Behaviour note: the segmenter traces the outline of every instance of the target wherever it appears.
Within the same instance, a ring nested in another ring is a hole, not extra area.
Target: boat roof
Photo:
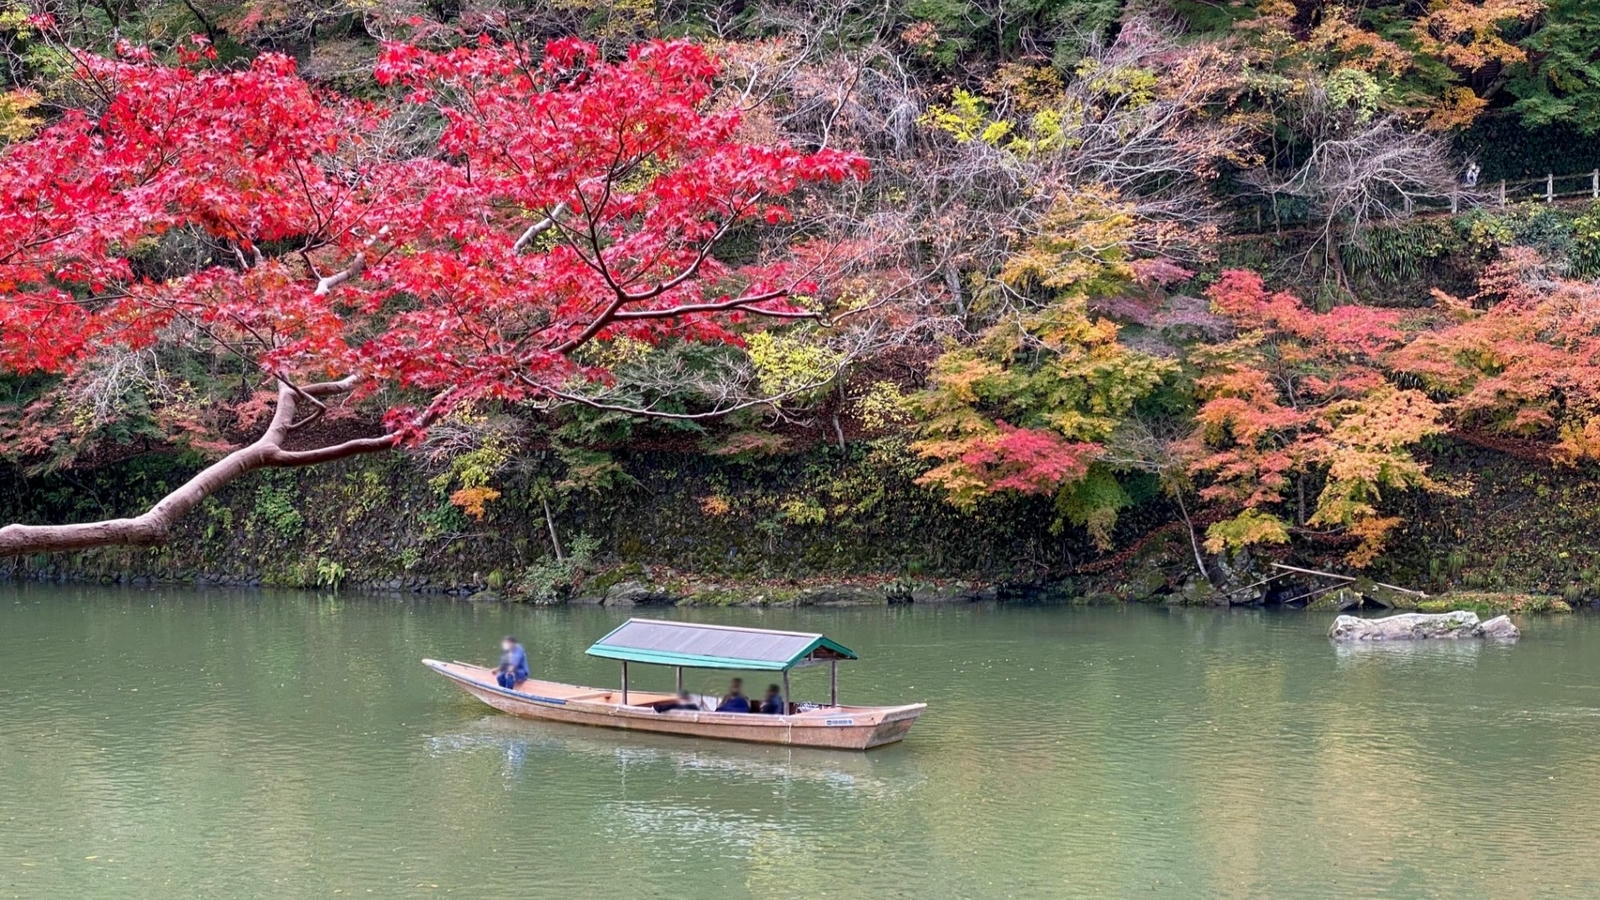
[[[783,631],[649,619],[632,618],[625,622],[593,644],[586,652],[592,656],[659,665],[761,671],[780,671],[811,662],[858,658],[854,652],[821,634]]]

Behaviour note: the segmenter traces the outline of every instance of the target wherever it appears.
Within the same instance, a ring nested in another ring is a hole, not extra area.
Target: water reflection
[[[530,757],[546,754],[583,757],[613,763],[621,774],[657,766],[676,775],[697,775],[719,780],[778,785],[801,781],[844,792],[883,796],[915,789],[924,780],[911,754],[891,749],[868,754],[715,741],[632,732],[610,731],[560,723],[525,720],[503,715],[486,714],[459,731],[426,738],[427,751],[434,756],[490,750],[498,752],[506,759],[506,777],[517,777]]]
[[[1476,639],[1440,640],[1427,640],[1365,641],[1357,642],[1330,642],[1342,669],[1370,665],[1397,666],[1420,665],[1428,667],[1443,665],[1473,666],[1484,652],[1494,652],[1512,649],[1513,645],[1497,642],[1491,647],[1486,647],[1487,641]]]

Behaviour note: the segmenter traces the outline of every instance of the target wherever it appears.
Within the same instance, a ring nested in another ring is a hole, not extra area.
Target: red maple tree
[[[865,162],[848,154],[742,142],[737,112],[712,106],[718,62],[689,41],[637,45],[623,61],[604,61],[592,45],[567,39],[532,59],[519,47],[490,43],[438,53],[407,45],[386,45],[373,74],[394,96],[382,104],[322,91],[298,76],[291,59],[268,54],[239,71],[216,70],[201,42],[175,67],[129,47],[116,59],[83,57],[82,81],[93,101],[0,156],[0,371],[70,375],[102,353],[145,349],[165,340],[201,341],[247,360],[275,385],[275,406],[260,438],[231,452],[138,516],[92,523],[0,527],[0,555],[162,541],[175,520],[228,481],[261,467],[308,465],[391,448],[418,438],[437,418],[471,401],[572,400],[575,387],[609,374],[575,352],[598,340],[735,342],[741,316],[808,317],[822,304],[814,254],[790,245],[738,265],[721,256],[729,234],[788,219],[787,199],[806,183],[865,177]],[[381,433],[306,448],[302,437],[336,399],[386,407]],[[196,260],[178,267],[152,262],[158,249],[178,243]]]

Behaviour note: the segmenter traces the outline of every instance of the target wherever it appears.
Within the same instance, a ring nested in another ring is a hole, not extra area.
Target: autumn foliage
[[[1600,294],[1593,285],[1556,276],[1537,254],[1513,250],[1486,269],[1479,294],[1463,299],[1440,293],[1435,309],[1410,314],[1349,304],[1318,313],[1290,292],[1272,290],[1252,271],[1226,270],[1206,292],[1212,311],[1228,328],[1227,338],[1188,347],[1186,365],[1194,374],[1191,437],[1176,448],[1201,502],[1211,510],[1205,545],[1213,553],[1289,542],[1296,533],[1342,536],[1350,542],[1345,560],[1357,567],[1373,562],[1400,521],[1392,502],[1400,492],[1449,490],[1430,478],[1419,450],[1426,440],[1452,428],[1546,441],[1556,459],[1575,461],[1600,456]],[[1060,377],[1070,356],[1054,346],[1049,357],[998,356],[993,362],[969,353],[947,355],[935,377],[933,426],[946,431],[921,445],[925,453],[945,461],[926,476],[962,503],[986,493],[1068,491],[1117,459],[1118,435],[1132,425],[1138,397],[1160,381],[1148,377],[1119,403],[1084,392],[1057,395],[1038,405],[1052,414],[1032,421],[1057,427],[1026,430],[976,412],[1022,401],[1035,379]],[[1131,378],[1141,371],[1140,356],[1124,348],[1097,356],[1108,378]],[[1070,344],[1084,353],[1100,340],[1115,340],[1116,326],[1082,320]],[[1051,312],[1062,316],[1079,307],[1069,304]]]
[[[1398,518],[1380,511],[1386,493],[1432,486],[1424,467],[1411,452],[1419,440],[1443,430],[1440,409],[1423,391],[1396,386],[1385,374],[1385,356],[1405,342],[1396,312],[1350,305],[1317,314],[1290,293],[1269,291],[1255,273],[1230,270],[1207,291],[1214,308],[1239,331],[1230,341],[1195,351],[1199,367],[1196,451],[1191,471],[1202,480],[1201,498],[1237,512],[1209,528],[1207,548],[1217,551],[1263,543],[1287,543],[1292,526],[1342,529],[1360,540],[1348,559],[1361,566],[1373,560]]]
[[[1430,392],[1446,398],[1458,426],[1553,444],[1556,457],[1567,461],[1600,458],[1600,291],[1594,284],[1561,277],[1535,252],[1515,248],[1485,269],[1478,293],[1465,299],[1438,292],[1439,325],[1417,336],[1395,359],[1395,368],[1419,380]]]
[[[83,57],[81,75],[94,100],[0,156],[0,369],[67,376],[109,357],[176,341],[206,348],[279,385],[279,403],[305,406],[294,421],[273,423],[268,442],[241,459],[247,466],[308,463],[411,441],[440,417],[470,401],[547,402],[578,398],[585,383],[608,379],[606,367],[576,354],[591,342],[736,342],[741,318],[812,318],[825,306],[826,254],[776,245],[736,263],[721,258],[726,237],[788,220],[786,200],[807,184],[861,178],[866,164],[849,153],[743,142],[738,111],[708,104],[719,65],[702,47],[686,42],[643,43],[614,63],[581,41],[563,40],[531,58],[523,47],[487,42],[440,53],[398,43],[385,46],[373,73],[393,94],[379,104],[312,87],[288,58],[266,53],[241,70],[212,68],[204,41],[170,66],[133,47],[115,59]],[[383,435],[291,453],[282,440],[346,397],[388,406]]]
[[[1048,499],[1061,547],[1084,535],[1103,552],[1162,516],[1186,526],[1193,558],[1295,544],[1370,566],[1401,526],[1401,495],[1456,489],[1427,464],[1448,433],[1521,441],[1567,463],[1600,458],[1600,324],[1592,275],[1600,270],[1600,207],[1573,217],[1511,208],[1483,206],[1508,157],[1478,130],[1516,118],[1593,131],[1593,13],[1567,0],[1442,0],[1421,4],[1243,0],[1232,5],[1037,3],[891,5],[867,39],[855,7],[786,3],[714,24],[698,6],[631,4],[560,3],[500,4],[181,4],[182,31],[155,14],[168,0],[138,0],[108,36],[96,11],[0,12],[9,79],[0,91],[0,388],[0,448],[7,464],[38,473],[179,448],[199,474],[141,515],[92,524],[0,528],[0,554],[165,540],[171,522],[228,482],[258,468],[308,465],[399,448],[413,450],[438,499],[487,529],[503,508],[532,508],[503,477],[536,442],[564,469],[535,492],[559,557],[551,499],[608,482],[637,427],[740,461],[824,443],[847,462],[862,441],[887,470],[967,513]],[[1387,226],[1425,207],[1442,212],[1408,238]],[[780,515],[798,528],[852,507]],[[1450,291],[1423,283],[1450,256]],[[717,33],[707,44],[658,36]]]
[[[588,44],[555,43],[536,65],[514,48],[486,45],[438,54],[399,44],[386,48],[375,75],[405,91],[399,104],[443,118],[434,148],[417,154],[387,130],[399,112],[317,91],[297,76],[289,59],[267,55],[238,72],[156,64],[144,58],[88,59],[86,74],[109,93],[103,112],[78,111],[7,153],[0,168],[4,306],[0,308],[0,363],[16,371],[66,371],[110,345],[139,350],[180,322],[250,356],[265,373],[290,379],[352,376],[427,393],[431,416],[469,399],[547,396],[575,378],[604,377],[572,360],[572,351],[593,338],[732,340],[727,312],[804,316],[787,298],[798,286],[811,292],[810,269],[782,257],[734,267],[715,256],[716,241],[735,228],[786,219],[783,200],[805,182],[860,176],[863,164],[846,154],[744,144],[735,139],[738,115],[702,109],[718,66],[701,48],[681,42],[640,46],[623,63],[602,63]],[[141,267],[142,252],[179,233],[204,245],[208,263],[168,277]],[[399,429],[420,422],[418,413],[395,417]]]
[[[926,421],[917,451],[938,463],[921,480],[944,491],[955,503],[969,507],[987,493],[1060,494],[1079,524],[1088,525],[1099,541],[1107,544],[1117,509],[1126,504],[1100,461],[1113,434],[1174,370],[1172,364],[1119,343],[1117,323],[1090,310],[1090,300],[1132,287],[1135,271],[1121,249],[1135,226],[1125,207],[1107,194],[1086,194],[1059,200],[1048,217],[1046,233],[1014,257],[988,289],[1020,299],[1018,306],[986,330],[972,345],[948,352],[936,364],[928,390],[917,401]],[[1089,504],[1072,504],[1072,490],[1093,476],[1110,491],[1096,492]]]
[[[1114,197],[1084,193],[1061,201],[1046,220],[1045,236],[1028,243],[999,273],[995,289],[1026,300],[971,344],[943,355],[920,402],[927,423],[918,450],[938,463],[922,479],[965,507],[990,494],[1053,494],[1063,514],[1108,546],[1117,511],[1131,502],[1121,480],[1156,473],[1169,495],[1194,490],[1214,521],[1206,530],[1205,546],[1215,554],[1263,544],[1287,544],[1294,531],[1324,530],[1354,540],[1346,559],[1357,566],[1371,563],[1400,519],[1384,511],[1383,500],[1408,489],[1435,487],[1414,451],[1421,440],[1444,431],[1444,410],[1428,392],[1396,383],[1397,354],[1416,337],[1398,312],[1350,304],[1317,313],[1291,293],[1272,290],[1252,271],[1226,270],[1205,293],[1223,339],[1183,347],[1181,361],[1138,351],[1123,341],[1119,324],[1096,308],[1116,308],[1115,298],[1153,292],[1138,276],[1162,267],[1123,256],[1135,220]],[[1160,448],[1151,446],[1149,419],[1164,415],[1155,407],[1177,405],[1185,392],[1193,396],[1189,435]]]

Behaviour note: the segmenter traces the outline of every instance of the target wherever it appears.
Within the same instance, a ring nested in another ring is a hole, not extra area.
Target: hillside
[[[1588,602],[1600,589],[1600,550],[1586,538],[1592,465],[1600,455],[1600,106],[1600,14],[1577,0],[1410,3],[1039,0],[912,0],[882,4],[711,3],[351,4],[135,1],[73,10],[8,8],[0,18],[6,69],[0,100],[0,450],[12,489],[0,497],[0,546],[16,574],[446,589],[552,602],[639,584],[638,595],[727,597],[735,585],[761,584],[769,599],[846,583],[881,598],[1007,590],[1205,603],[1284,599],[1258,585],[1274,560],[1437,591],[1526,592]]]

